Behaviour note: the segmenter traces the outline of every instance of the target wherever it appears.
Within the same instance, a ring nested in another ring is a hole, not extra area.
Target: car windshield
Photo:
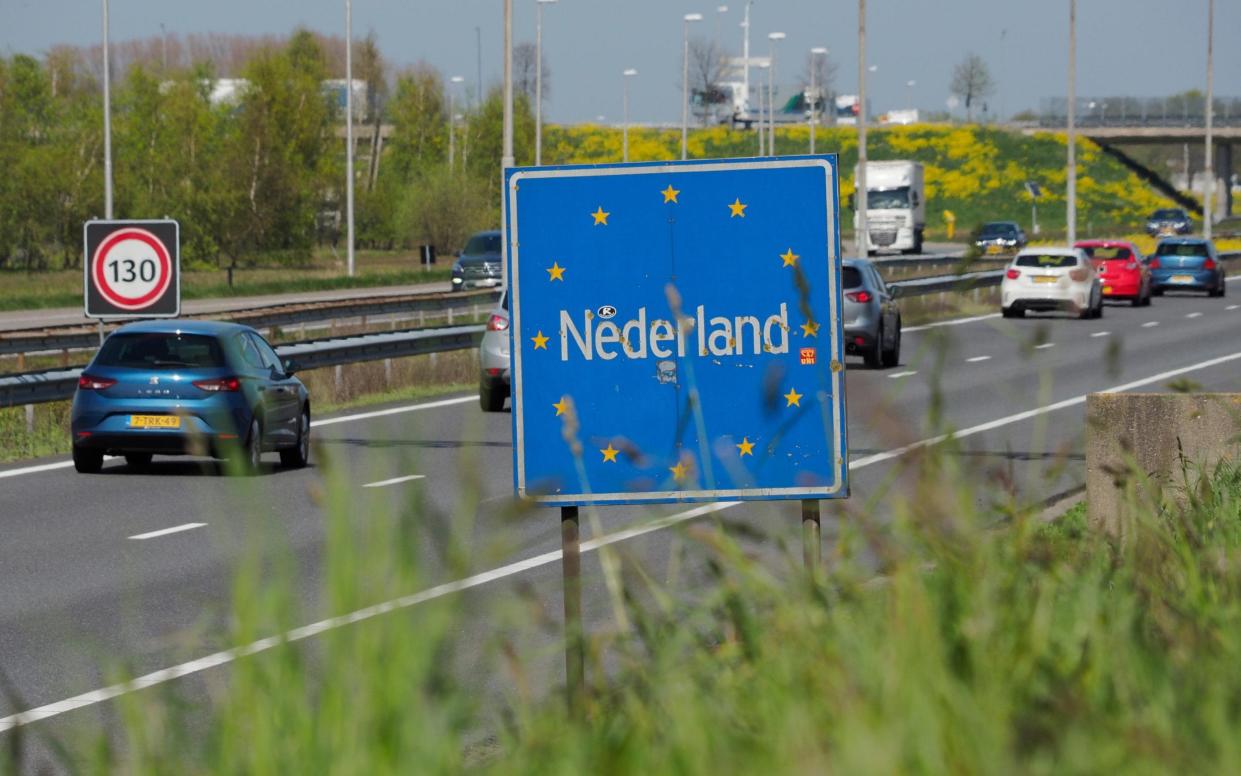
[[[1156,211],[1152,217],[1152,220],[1181,220],[1185,218],[1184,212],[1176,209],[1164,209]]]
[[[1207,249],[1205,243],[1162,243],[1156,247],[1156,255],[1163,256],[1203,256],[1207,255]]]
[[[980,232],[980,237],[984,238],[999,237],[1008,237],[1016,234],[1016,229],[1012,225],[999,223],[1000,224],[987,224],[983,226]]]
[[[1025,267],[1058,268],[1063,268],[1076,266],[1078,262],[1077,257],[1070,255],[1048,254],[1023,254],[1017,258],[1015,265]]]
[[[469,239],[461,255],[498,254],[501,250],[501,238],[499,234],[476,234]]]
[[[862,276],[861,272],[857,267],[849,266],[844,266],[842,270],[843,287],[847,289],[856,288],[863,285]]]
[[[1128,248],[1120,247],[1087,246],[1082,248],[1090,258],[1097,260],[1127,260],[1132,258],[1132,253]]]
[[[869,209],[900,209],[909,207],[909,186],[880,191],[872,190],[868,192]]]
[[[218,340],[213,337],[193,334],[153,333],[118,333],[109,337],[100,349],[94,361],[94,365],[146,369],[179,368],[211,368],[225,366],[225,360]]]

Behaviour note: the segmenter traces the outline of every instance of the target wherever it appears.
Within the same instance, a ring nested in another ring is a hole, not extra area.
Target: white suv
[[[1100,318],[1103,313],[1102,289],[1096,271],[1083,250],[1065,247],[1039,247],[1022,250],[1008,266],[1001,287],[1002,315],[1007,318],[1022,318],[1026,311],[1066,310],[1077,313],[1081,318]]]

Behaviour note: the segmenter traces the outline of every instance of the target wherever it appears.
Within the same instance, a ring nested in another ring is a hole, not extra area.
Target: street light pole
[[[1213,44],[1214,0],[1208,0],[1207,80],[1206,91],[1205,140],[1204,169],[1206,173],[1206,184],[1204,192],[1204,204],[1203,235],[1205,240],[1211,240],[1215,210],[1214,204],[1216,176],[1213,161]],[[1226,179],[1225,185],[1230,185]]]
[[[504,104],[503,108],[502,167],[502,180],[507,169],[514,166],[513,137],[513,93],[512,70],[512,0],[504,0],[503,12],[504,16],[503,49],[503,94]]]
[[[818,57],[828,55],[828,49],[824,47],[813,47],[811,51],[811,81],[810,92],[811,98],[809,124],[810,133],[809,146],[809,153],[813,155],[815,151],[817,120],[817,109],[820,102],[820,96],[816,85]]]
[[[855,178],[856,250],[858,256],[865,258],[868,254],[868,233],[867,214],[868,200],[866,180],[867,150],[867,133],[866,68],[865,38],[866,0],[858,0],[858,91],[859,107],[857,123],[858,131],[858,166]]]
[[[776,67],[775,52],[775,45],[777,41],[783,40],[786,36],[784,32],[773,32],[768,34],[769,44],[769,56],[770,66],[768,70],[768,127],[769,131],[768,144],[768,155],[775,156],[774,109],[774,75]]]
[[[636,69],[630,68],[623,71],[623,162],[629,162],[629,79],[639,73]]]
[[[354,159],[353,124],[353,90],[352,67],[352,0],[346,0],[346,139],[347,143],[346,166],[347,230],[347,273],[351,278],[355,273],[355,260],[354,183],[353,163]]]
[[[455,170],[455,125],[456,121],[455,104],[455,86],[465,81],[464,77],[460,76],[454,76],[450,78],[449,95],[450,106],[449,107],[449,147],[448,164],[450,171]]]
[[[747,0],[745,7],[744,18],[741,24],[744,31],[743,37],[743,107],[748,114],[750,107],[750,10],[753,0]]]
[[[542,29],[543,9],[544,5],[557,2],[557,0],[536,0],[537,15],[536,30],[536,88],[535,165],[541,165],[542,109],[542,69],[543,65],[542,52]]]
[[[111,148],[110,93],[109,32],[109,11],[108,0],[102,0],[102,19],[103,41],[102,45],[103,59],[103,109],[104,131],[104,153],[105,219],[111,220],[113,216],[113,169]]]
[[[1067,179],[1066,194],[1067,206],[1066,219],[1067,241],[1072,246],[1076,241],[1076,153],[1075,142],[1076,136],[1075,119],[1076,97],[1076,0],[1069,0],[1069,36],[1067,114],[1066,118],[1067,130]]]
[[[912,79],[905,82],[908,89],[908,109],[914,109],[913,98],[913,90],[917,83],[917,81]]]
[[[688,133],[689,78],[688,61],[689,52],[688,41],[688,28],[690,23],[703,20],[703,16],[699,13],[690,13],[683,17],[683,95],[681,160],[687,160]]]

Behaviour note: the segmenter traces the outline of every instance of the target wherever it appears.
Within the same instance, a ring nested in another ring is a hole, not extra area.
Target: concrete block
[[[1183,472],[1188,465],[1192,474],[1225,459],[1236,460],[1241,452],[1241,394],[1177,394],[1096,393],[1087,396],[1086,491],[1090,525],[1118,536],[1129,517],[1126,510],[1133,501],[1127,496],[1134,491],[1136,472],[1141,472],[1157,483],[1175,486],[1183,481]]]

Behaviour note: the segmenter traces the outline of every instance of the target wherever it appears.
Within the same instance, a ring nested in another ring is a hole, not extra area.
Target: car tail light
[[[1019,270],[1011,268],[1006,271],[1006,278],[1011,280],[1015,280],[1019,278],[1021,274]]]
[[[225,377],[221,378],[193,381],[193,385],[201,390],[208,392],[236,392],[240,390],[240,380],[236,377]]]
[[[1087,270],[1083,268],[1077,268],[1070,271],[1069,274],[1070,279],[1075,282],[1081,282],[1086,280],[1089,276]]]
[[[1212,270],[1216,269],[1216,262],[1212,259],[1207,257],[1204,263],[1203,268],[1207,270]]]
[[[1153,269],[1160,269],[1161,265],[1158,257],[1153,257],[1148,264],[1148,268]]]
[[[113,379],[98,377],[86,374],[83,374],[79,376],[78,388],[82,390],[103,390],[115,385],[117,381]]]
[[[503,331],[509,328],[509,320],[502,315],[492,314],[487,324],[487,331]]]
[[[861,291],[850,292],[845,295],[850,301],[860,303],[867,303],[874,297],[867,291],[863,290]]]

